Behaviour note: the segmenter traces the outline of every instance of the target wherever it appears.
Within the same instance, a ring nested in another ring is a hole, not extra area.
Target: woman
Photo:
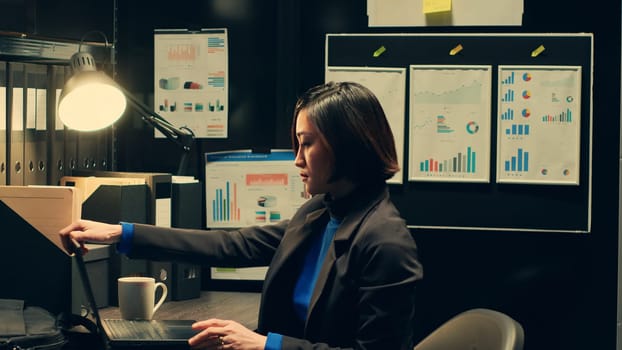
[[[192,348],[221,349],[413,349],[414,285],[422,276],[416,245],[405,223],[390,200],[386,180],[399,170],[393,136],[384,113],[377,99],[370,90],[357,83],[326,83],[310,89],[296,103],[292,128],[292,141],[301,178],[312,197],[289,219],[274,225],[244,228],[233,231],[209,231],[165,228],[146,225],[122,223],[118,226],[81,220],[60,231],[63,241],[118,243],[118,249],[132,258],[185,261],[211,266],[270,266],[263,284],[257,331],[252,331],[232,320],[211,319],[197,322],[192,327],[201,331],[188,341]]]

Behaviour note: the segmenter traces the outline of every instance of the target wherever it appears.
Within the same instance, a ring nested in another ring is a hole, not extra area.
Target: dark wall
[[[154,29],[183,29],[198,30],[202,28],[227,28],[229,43],[229,134],[227,139],[208,139],[198,140],[190,164],[190,175],[201,175],[201,153],[226,149],[244,149],[260,147],[275,147],[275,92],[277,63],[275,59],[277,49],[277,7],[275,2],[261,2],[249,0],[219,1],[194,1],[180,0],[174,6],[153,3],[146,7],[138,2],[120,2],[118,12],[118,80],[148,104],[152,104],[153,92],[153,41]],[[119,169],[131,171],[145,170],[175,172],[178,164],[180,152],[173,144],[163,139],[152,140],[153,131],[135,118],[124,118],[118,126],[118,159]]]
[[[0,31],[24,33],[30,36],[41,36],[53,38],[79,40],[89,31],[95,30],[103,32],[112,41],[114,30],[114,0],[87,0],[83,1],[71,0],[57,0],[53,1],[43,0],[0,0]],[[84,39],[96,41],[103,41],[103,37],[96,35],[88,36]]]

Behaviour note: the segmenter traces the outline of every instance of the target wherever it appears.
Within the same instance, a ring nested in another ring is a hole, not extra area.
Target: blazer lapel
[[[353,236],[369,211],[380,201],[387,195],[385,191],[383,193],[370,202],[369,200],[369,204],[361,207],[346,216],[335,233],[333,241],[328,251],[317,278],[313,294],[310,301],[308,315],[312,315],[314,307],[321,296],[323,291],[325,291],[325,286],[331,275],[334,271],[335,264],[337,259],[349,250],[349,246]],[[308,322],[311,317],[307,317]]]
[[[270,267],[272,274],[268,274],[264,282],[267,285],[271,285],[273,280],[279,278],[281,272],[286,271],[281,267],[288,264],[286,262],[293,258],[301,247],[304,247],[310,238],[315,228],[314,227],[322,222],[322,220],[318,220],[324,215],[328,215],[325,208],[322,208],[309,213],[304,221],[299,223],[291,223],[286,232],[274,257]]]
[[[323,262],[315,284],[313,293],[309,304],[308,315],[311,315],[317,302],[325,290],[325,286],[331,275],[334,271],[334,268],[337,258],[347,251],[350,238],[354,232],[357,225],[356,221],[348,220],[343,221],[335,233],[335,236],[330,246]],[[308,316],[307,321],[311,318]]]

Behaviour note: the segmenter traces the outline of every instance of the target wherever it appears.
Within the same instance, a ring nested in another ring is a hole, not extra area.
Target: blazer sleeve
[[[128,257],[155,260],[163,260],[184,262],[225,267],[268,266],[288,224],[288,219],[273,225],[254,226],[236,230],[204,230],[171,228],[139,224],[135,224],[133,242]]]

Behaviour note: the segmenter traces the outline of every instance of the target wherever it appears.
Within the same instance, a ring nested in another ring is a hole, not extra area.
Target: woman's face
[[[313,195],[331,192],[334,190],[335,183],[327,183],[334,171],[334,161],[333,156],[327,145],[326,141],[317,129],[309,120],[306,109],[300,111],[296,120],[296,135],[299,145],[295,160],[295,165],[301,170],[300,175],[305,185],[307,192]]]

